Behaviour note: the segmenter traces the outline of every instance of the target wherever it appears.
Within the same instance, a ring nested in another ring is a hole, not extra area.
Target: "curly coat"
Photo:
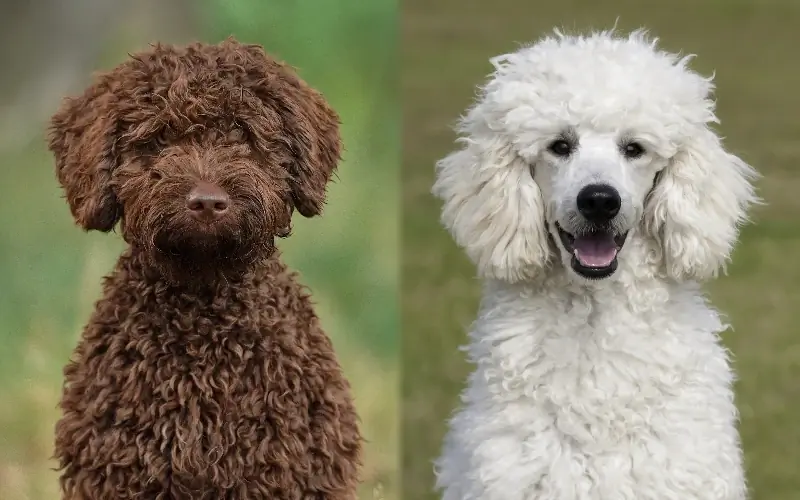
[[[442,500],[676,500],[747,500],[748,494],[733,386],[735,375],[720,336],[729,326],[708,301],[700,285],[724,270],[751,207],[760,202],[755,190],[756,170],[726,149],[717,133],[713,81],[688,67],[691,57],[666,52],[642,30],[624,36],[612,30],[582,34],[553,33],[524,48],[491,59],[495,69],[458,126],[460,147],[438,162],[433,192],[442,202],[442,223],[475,264],[483,283],[481,304],[465,350],[474,367],[452,419],[435,469]]]
[[[53,118],[49,146],[56,159],[57,174],[76,222],[86,230],[111,231],[118,223],[128,247],[104,283],[104,292],[65,371],[61,419],[56,426],[55,455],[60,463],[63,499],[71,499],[355,499],[361,456],[361,438],[348,384],[341,371],[330,342],[320,326],[307,293],[281,261],[273,240],[289,235],[293,210],[309,218],[322,212],[326,186],[340,159],[338,117],[319,94],[256,45],[243,45],[231,39],[216,45],[195,44],[180,48],[158,44],[99,77],[80,97],[67,100]],[[192,217],[185,199],[202,182],[229,196],[229,207],[223,216],[210,222]]]

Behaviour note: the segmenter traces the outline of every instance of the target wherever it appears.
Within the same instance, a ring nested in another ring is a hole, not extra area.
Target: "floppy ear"
[[[667,274],[677,280],[689,279],[702,280],[716,276],[720,270],[724,270],[738,235],[739,226],[747,220],[747,211],[751,204],[759,202],[751,183],[758,175],[751,167],[739,158],[725,151],[718,136],[710,129],[704,128],[701,132],[692,136],[660,174],[647,201],[644,217],[645,229],[661,244]]]
[[[438,162],[436,166],[436,179],[432,192],[444,202],[441,219],[458,245],[462,247],[476,265],[479,276],[514,282],[534,277],[548,263],[550,256],[549,241],[545,221],[543,198],[539,187],[534,180],[528,163],[519,158],[512,148],[490,134],[481,140],[474,137],[460,140],[465,144],[464,149],[453,153]]]
[[[114,96],[104,82],[99,82],[86,90],[81,97],[66,99],[57,113],[52,117],[49,133],[49,148],[55,157],[57,177],[64,191],[75,221],[86,230],[111,231],[120,217],[122,209],[111,187],[111,175],[119,160],[114,152],[117,129]]]
[[[292,156],[292,163],[289,167],[289,182],[295,207],[305,218],[320,214],[326,198],[326,187],[341,158],[341,142],[339,130],[339,118],[320,93],[313,89],[297,76],[292,68],[272,58],[259,45],[242,45],[231,38],[220,46],[233,52],[233,57],[246,56],[248,69],[260,74],[252,88],[265,103],[277,111],[282,122],[284,135]]]
[[[320,214],[326,198],[326,187],[341,158],[341,142],[339,132],[339,117],[328,105],[322,96],[298,78],[294,76],[291,88],[287,88],[283,95],[285,108],[289,115],[284,115],[284,124],[291,141],[293,155],[295,160],[290,172],[290,182],[293,200],[298,211],[305,217],[310,217]]]

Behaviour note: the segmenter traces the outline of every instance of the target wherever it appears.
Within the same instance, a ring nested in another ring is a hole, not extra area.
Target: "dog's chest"
[[[503,478],[526,496],[487,496],[483,498],[554,500],[572,499],[657,500],[664,498],[708,499],[738,499],[743,486],[729,367],[725,353],[712,329],[718,323],[684,324],[677,318],[626,317],[621,313],[611,320],[547,316],[538,311],[529,316],[491,314],[477,322],[475,336],[484,340],[469,347],[478,368],[466,393],[469,404],[463,415],[477,412],[486,427],[479,431],[486,446],[476,452],[482,458],[481,475],[498,477],[498,492]]]
[[[288,470],[287,457],[294,457],[300,462],[307,444],[302,441],[308,435],[309,408],[302,382],[302,373],[298,366],[283,362],[268,341],[259,341],[255,344],[223,343],[205,352],[201,349],[181,357],[171,353],[162,360],[160,372],[166,377],[152,385],[151,408],[157,408],[156,424],[160,427],[153,437],[161,443],[161,449],[167,451],[173,481],[183,483],[186,488],[206,489],[210,486],[227,489],[280,464]]]
[[[102,368],[89,384],[96,390],[79,394],[76,387],[87,382],[80,381],[66,397],[96,412],[101,419],[92,421],[93,435],[76,438],[70,446],[102,449],[92,460],[116,464],[119,452],[135,450],[136,462],[150,482],[133,488],[143,488],[142,493],[170,490],[174,498],[216,498],[224,492],[238,491],[259,478],[272,477],[275,484],[289,486],[308,469],[309,401],[303,382],[306,375],[296,357],[288,355],[279,334],[270,336],[258,331],[231,328],[215,339],[188,339],[155,330],[123,341],[114,339],[106,352],[98,355],[96,364],[110,368],[104,374]],[[129,468],[125,477],[137,477]],[[116,339],[124,339],[126,335],[118,333]],[[277,490],[271,493],[278,496],[285,493]]]

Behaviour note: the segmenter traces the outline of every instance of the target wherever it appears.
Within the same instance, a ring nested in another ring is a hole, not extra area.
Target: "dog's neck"
[[[134,282],[166,293],[190,296],[202,301],[212,301],[218,297],[230,296],[233,291],[238,291],[255,289],[263,282],[268,279],[275,266],[283,268],[277,249],[269,257],[238,272],[228,272],[224,266],[210,263],[202,267],[189,268],[176,272],[155,265],[146,252],[134,247],[130,247],[120,256],[116,269],[116,274],[121,274],[127,282]]]
[[[716,313],[712,312],[698,283],[648,277],[625,273],[614,280],[587,286],[568,275],[569,269],[552,269],[546,278],[532,282],[510,283],[498,280],[489,280],[484,283],[478,314],[480,322],[515,322],[521,318],[520,326],[537,346],[548,336],[572,337],[581,343],[588,338],[596,341],[606,338],[635,339],[650,332],[653,325],[667,318],[690,329],[692,324],[701,323],[705,331],[721,331],[722,327]],[[475,347],[469,347],[473,359],[487,354],[482,341],[473,343]],[[476,339],[481,339],[485,328],[477,329]]]

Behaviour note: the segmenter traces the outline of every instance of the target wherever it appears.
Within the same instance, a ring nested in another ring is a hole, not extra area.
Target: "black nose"
[[[186,205],[192,216],[199,219],[208,220],[218,219],[226,213],[229,207],[230,199],[227,193],[220,187],[214,184],[203,182],[199,182],[189,194],[186,200]]]
[[[597,223],[607,223],[618,214],[621,206],[621,199],[617,190],[610,186],[605,184],[590,184],[581,189],[577,196],[577,207],[579,211],[587,220]]]

